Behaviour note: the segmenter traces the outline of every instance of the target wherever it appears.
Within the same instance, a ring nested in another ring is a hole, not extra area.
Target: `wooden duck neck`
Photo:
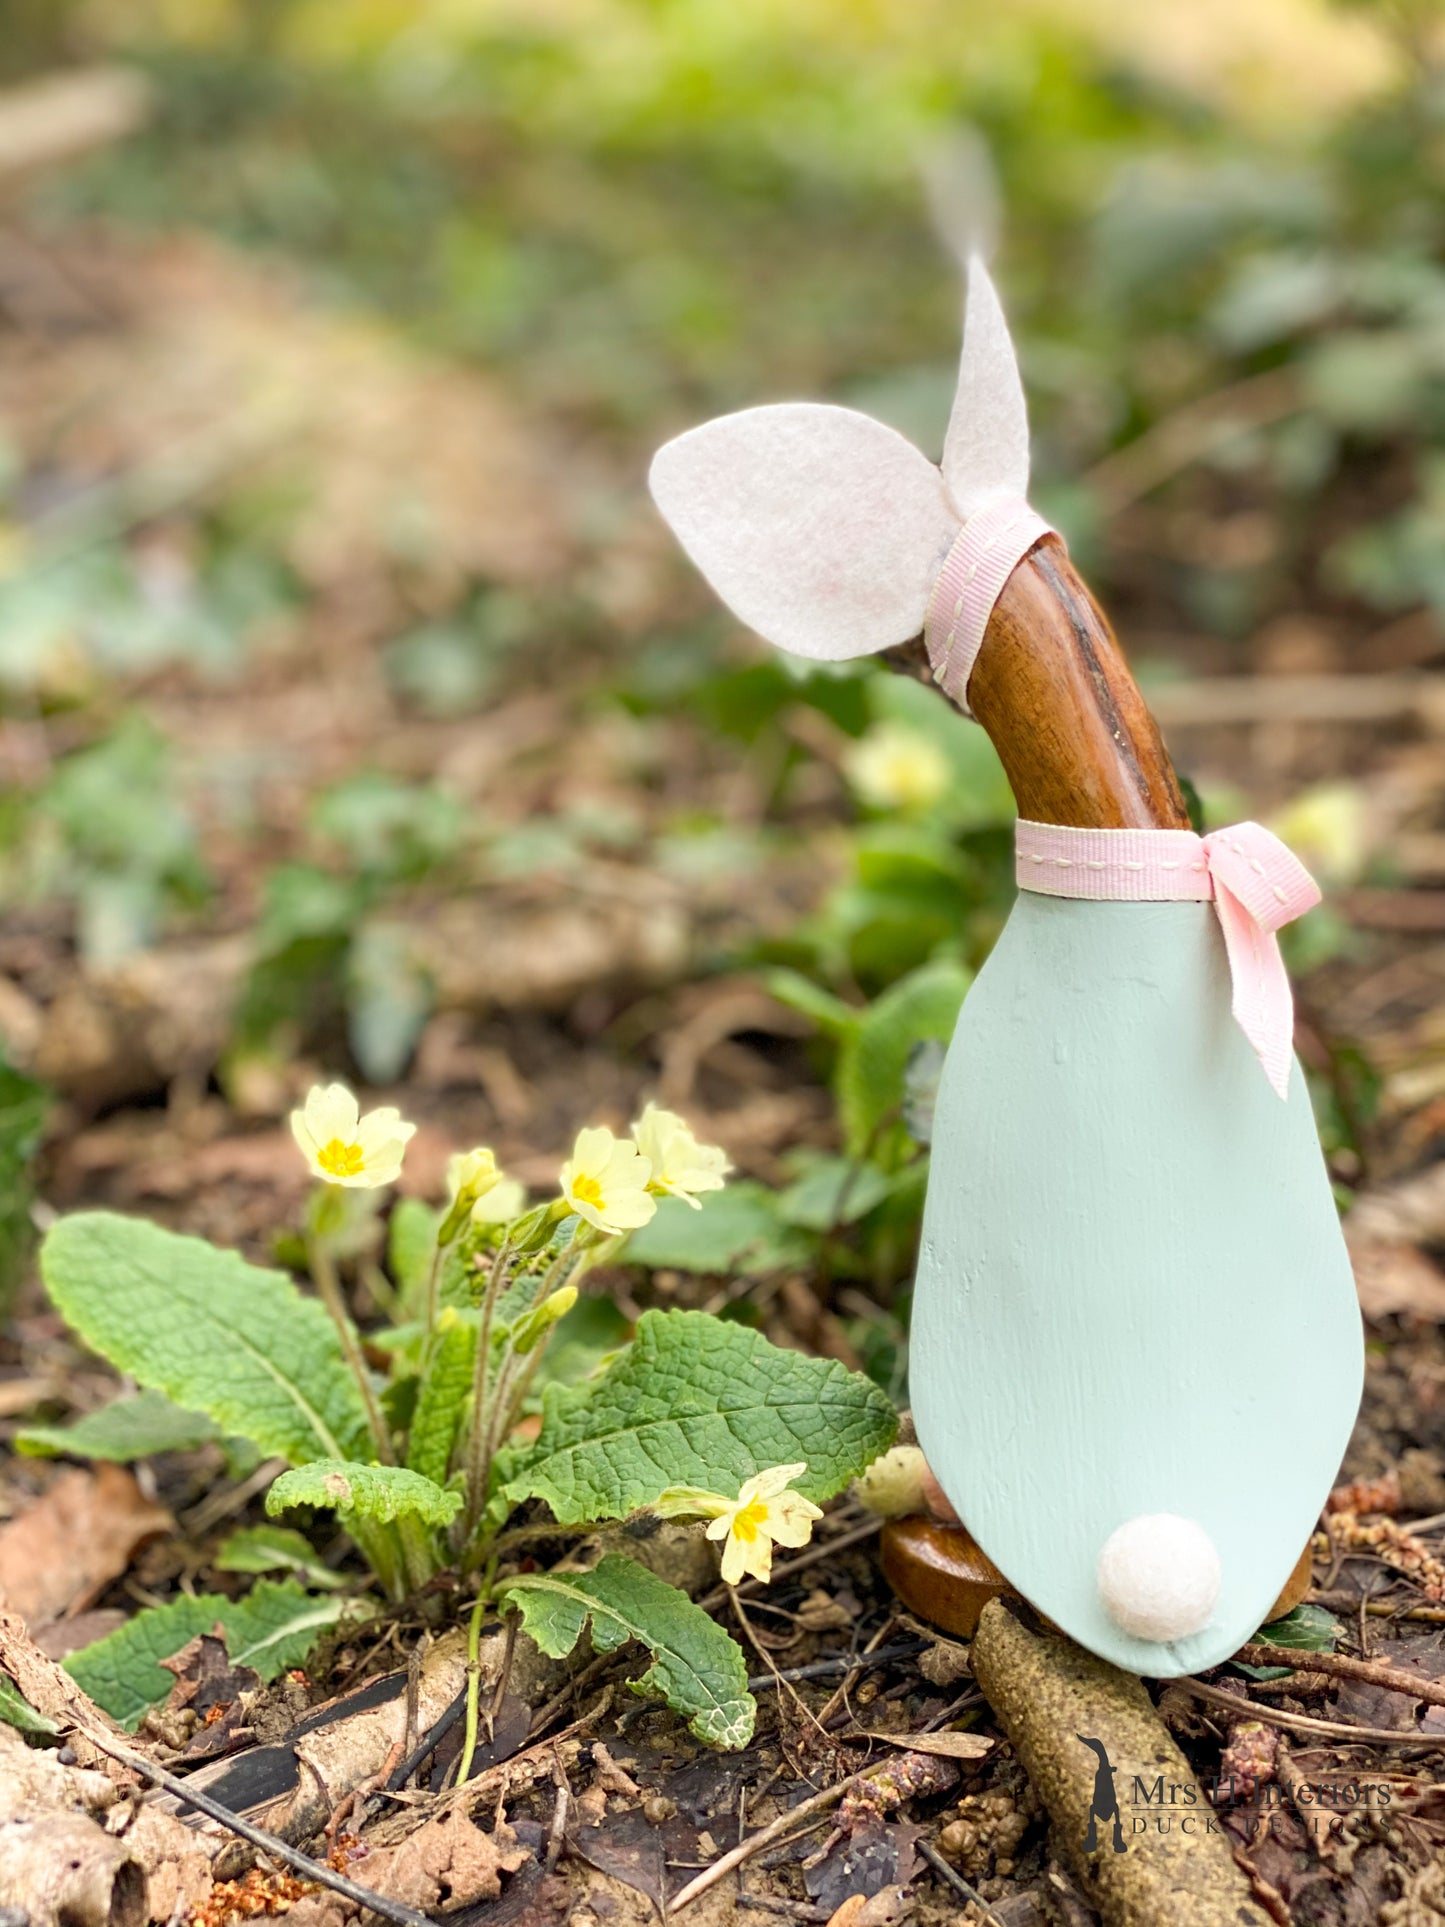
[[[973,713],[998,750],[1021,816],[1040,822],[1091,828],[1154,827],[1189,828],[1187,809],[1160,733],[1131,675],[1109,623],[1056,539],[1037,544],[1014,570],[997,601],[968,687]],[[891,654],[903,665],[930,678],[921,640]]]

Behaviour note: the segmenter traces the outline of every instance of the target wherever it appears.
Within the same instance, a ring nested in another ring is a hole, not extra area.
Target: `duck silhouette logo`
[[[1113,1768],[1103,1744],[1096,1738],[1076,1734],[1081,1743],[1095,1754],[1097,1761],[1094,1790],[1083,1851],[1088,1854],[1099,1847],[1098,1826],[1112,1822],[1114,1852],[1121,1853],[1128,1851],[1123,1836]]]

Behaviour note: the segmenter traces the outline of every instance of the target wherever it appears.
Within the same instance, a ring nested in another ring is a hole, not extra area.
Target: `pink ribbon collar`
[[[1275,932],[1321,902],[1320,890],[1298,859],[1270,830],[1249,821],[1201,837],[1192,831],[1155,829],[1086,829],[1047,825],[1021,819],[1016,830],[1017,885],[1033,892],[1080,899],[1122,901],[1214,901],[1232,977],[1232,1013],[1259,1058],[1271,1085],[1281,1098],[1287,1097],[1293,1038],[1293,1000]]]
[[[1057,532],[1020,497],[1003,497],[967,519],[945,558],[931,593],[925,621],[924,637],[935,681],[968,715],[967,685],[996,602],[1014,568],[1038,541]]]

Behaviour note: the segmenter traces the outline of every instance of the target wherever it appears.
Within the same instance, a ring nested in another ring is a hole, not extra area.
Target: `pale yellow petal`
[[[290,1114],[289,1122],[295,1141],[314,1172],[320,1174],[317,1162],[317,1155],[320,1148],[306,1120],[305,1112],[301,1109],[295,1109]]]
[[[359,1114],[357,1100],[349,1088],[339,1082],[328,1085],[312,1087],[305,1101],[305,1120],[317,1144],[323,1147],[334,1139],[347,1143],[355,1141]]]
[[[722,1577],[730,1584],[737,1584],[743,1572],[765,1584],[771,1580],[772,1546],[766,1534],[760,1531],[751,1542],[745,1542],[735,1536],[729,1539],[722,1563]],[[732,1563],[736,1570],[736,1576],[728,1579],[729,1557],[735,1547],[738,1554]]]
[[[747,1482],[740,1491],[740,1504],[751,1498],[771,1499],[807,1471],[807,1462],[797,1462],[765,1469]]]
[[[474,1225],[506,1224],[521,1215],[526,1208],[527,1192],[519,1180],[499,1176],[497,1181],[476,1200],[472,1207],[471,1216]]]
[[[380,1157],[387,1146],[398,1145],[403,1149],[418,1127],[403,1120],[399,1111],[394,1107],[381,1107],[363,1115],[359,1120],[356,1129],[355,1141],[361,1144],[364,1156],[368,1162]]]
[[[584,1127],[577,1135],[568,1168],[574,1175],[583,1175],[601,1178],[606,1169],[616,1141],[613,1133],[605,1126]]]
[[[615,1231],[634,1230],[649,1222],[656,1213],[656,1199],[644,1190],[628,1190],[605,1195],[604,1214],[608,1222],[603,1228]]]

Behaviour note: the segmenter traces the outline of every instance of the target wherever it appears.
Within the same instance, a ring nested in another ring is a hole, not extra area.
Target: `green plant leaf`
[[[265,1505],[269,1515],[303,1504],[335,1511],[347,1522],[356,1518],[370,1523],[389,1524],[401,1518],[416,1518],[435,1526],[447,1525],[463,1502],[461,1493],[450,1492],[415,1470],[328,1458],[315,1461],[282,1474],[269,1489]]]
[[[461,1321],[439,1333],[431,1362],[424,1376],[408,1436],[407,1463],[412,1470],[440,1486],[445,1484],[460,1422],[472,1385],[479,1331],[473,1322]]]
[[[633,1637],[650,1649],[654,1663],[631,1687],[640,1694],[660,1693],[672,1708],[687,1719],[693,1735],[707,1743],[734,1750],[744,1747],[752,1737],[757,1705],[748,1692],[743,1654],[729,1635],[684,1593],[626,1556],[608,1554],[589,1572],[540,1574],[512,1582],[502,1597],[521,1611],[525,1628],[544,1653],[559,1658],[573,1651],[590,1618],[594,1649],[606,1654]]]
[[[39,1457],[66,1455],[84,1459],[129,1462],[162,1452],[189,1451],[220,1436],[220,1429],[205,1415],[182,1409],[157,1390],[144,1390],[122,1397],[68,1425],[29,1426],[18,1433],[14,1445],[21,1454]]]
[[[404,1198],[398,1201],[391,1212],[388,1228],[388,1268],[405,1308],[413,1313],[423,1307],[441,1214],[420,1199]]]
[[[828,1035],[841,1039],[849,1035],[863,1014],[861,1009],[850,1004],[800,972],[788,967],[777,967],[765,974],[764,987],[776,1000],[814,1021]]]
[[[1253,1643],[1276,1646],[1283,1649],[1307,1652],[1332,1652],[1344,1634],[1344,1627],[1331,1613],[1317,1605],[1305,1603],[1295,1608],[1288,1614],[1259,1628]],[[1278,1667],[1256,1666],[1234,1661],[1233,1670],[1258,1681],[1268,1681],[1283,1678],[1296,1669],[1288,1665]]]
[[[598,1376],[577,1386],[549,1386],[543,1397],[543,1425],[535,1448],[506,1486],[510,1499],[543,1498],[563,1524],[624,1516],[653,1502],[668,1486],[683,1484],[734,1494],[746,1478],[767,1467],[803,1460],[808,1468],[796,1488],[815,1502],[833,1495],[892,1443],[898,1421],[883,1391],[841,1364],[776,1347],[751,1329],[695,1311],[648,1312],[639,1321],[635,1340]]]
[[[821,1154],[811,1159],[802,1174],[778,1196],[777,1209],[786,1222],[794,1226],[820,1233],[857,1222],[890,1195],[893,1188],[889,1177],[867,1161]]]
[[[41,1251],[41,1271],[54,1303],[84,1340],[120,1368],[189,1409],[204,1412],[226,1430],[252,1439],[261,1451],[298,1463],[320,1458],[349,1459],[366,1447],[368,1425],[358,1389],[346,1365],[334,1327],[319,1302],[305,1298],[286,1276],[249,1265],[238,1255],[142,1221],[93,1211],[61,1219],[48,1233]]]
[[[48,1096],[42,1086],[11,1068],[0,1053],[0,1311],[5,1311],[28,1266],[34,1239],[30,1210],[31,1203],[30,1164],[41,1138]]]
[[[70,1654],[64,1667],[98,1705],[132,1731],[150,1707],[164,1703],[175,1681],[158,1663],[180,1651],[190,1640],[220,1625],[232,1664],[252,1667],[265,1681],[304,1661],[322,1632],[338,1622],[345,1603],[334,1596],[319,1598],[290,1581],[273,1582],[262,1580],[239,1602],[217,1595],[183,1596],[164,1606],[144,1610],[103,1639]]]
[[[858,1158],[867,1152],[888,1116],[902,1112],[909,1058],[918,1042],[930,1039],[948,1043],[972,976],[961,963],[943,958],[918,969],[879,996],[841,1046],[834,1084],[849,1154]]]
[[[291,1572],[311,1587],[323,1590],[334,1590],[347,1586],[347,1578],[328,1567],[301,1533],[283,1526],[264,1524],[237,1530],[230,1535],[216,1553],[212,1562],[218,1570],[254,1574],[281,1571]]]
[[[13,1682],[6,1675],[0,1674],[0,1722],[10,1726],[23,1733],[39,1736],[53,1736],[60,1732],[59,1726],[47,1716],[30,1706]]]
[[[741,1270],[758,1277],[807,1262],[812,1252],[807,1240],[785,1224],[780,1214],[778,1194],[761,1184],[744,1180],[703,1198],[697,1210],[678,1198],[662,1197],[652,1220],[628,1238],[625,1259],[654,1269],[667,1268],[702,1274],[724,1273]]]

